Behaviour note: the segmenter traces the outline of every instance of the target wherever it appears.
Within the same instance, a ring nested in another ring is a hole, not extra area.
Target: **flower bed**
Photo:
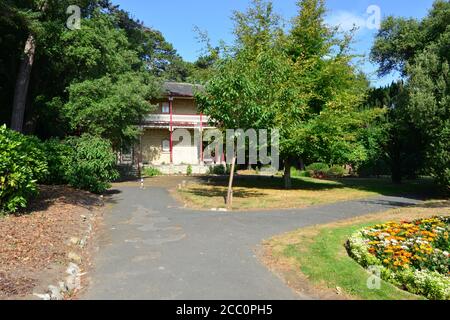
[[[449,255],[450,247],[449,235],[450,231],[450,217],[434,217],[427,219],[421,219],[410,222],[392,222],[363,229],[352,235],[348,242],[348,249],[351,256],[364,267],[379,266],[381,273],[381,278],[409,292],[422,295],[429,299],[450,299],[450,259]]]

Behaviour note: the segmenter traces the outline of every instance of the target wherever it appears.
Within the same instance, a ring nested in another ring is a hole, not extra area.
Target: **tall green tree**
[[[136,126],[141,120],[142,116],[149,112],[151,107],[149,101],[160,93],[158,83],[154,77],[146,71],[146,66],[140,58],[130,41],[125,30],[113,27],[118,18],[95,11],[89,19],[84,19],[81,24],[81,29],[76,32],[65,32],[62,37],[62,42],[65,47],[65,57],[68,65],[72,72],[74,79],[68,88],[69,97],[62,110],[71,127],[75,132],[99,135],[110,140],[116,149],[120,147],[122,143],[130,143],[138,134]]]
[[[216,69],[215,67],[220,58],[219,53],[219,48],[214,48],[207,54],[201,56],[192,64],[191,68],[190,75],[187,80],[188,82],[192,83],[205,84],[212,78],[214,74]]]
[[[90,129],[82,123],[76,126],[73,124],[84,114],[88,114],[93,105],[87,105],[84,111],[78,108],[70,108],[76,98],[73,93],[80,87],[82,82],[91,83],[99,83],[109,78],[111,93],[120,91],[122,101],[126,101],[125,96],[136,96],[139,91],[140,101],[150,98],[149,89],[152,97],[158,94],[155,78],[169,80],[182,81],[189,77],[191,70],[189,64],[185,63],[159,31],[145,27],[141,22],[131,18],[129,14],[107,0],[78,0],[74,1],[56,0],[5,0],[0,3],[2,11],[0,18],[0,76],[2,80],[0,87],[0,102],[4,107],[0,113],[0,121],[7,123],[14,119],[15,126],[23,132],[36,134],[44,138],[77,134]],[[78,5],[81,9],[81,30],[70,30],[65,26],[69,15],[65,12],[70,5]],[[135,111],[147,112],[149,108],[142,108],[143,103],[138,103],[130,111],[129,124],[136,120]],[[118,91],[118,83],[124,84],[124,78],[136,85],[140,80],[143,88],[139,89],[126,85]],[[116,110],[115,114],[129,110],[121,107]],[[13,96],[19,97],[20,103],[15,102]],[[24,48],[28,48],[30,54],[24,54]],[[130,134],[126,134],[122,138],[127,141]],[[104,125],[105,121],[100,121],[98,125]],[[93,101],[101,98],[92,96]],[[28,94],[23,94],[26,86]],[[126,119],[127,113],[120,115]],[[99,107],[98,114],[104,111]],[[113,136],[117,140],[117,131]]]
[[[403,178],[415,178],[419,173],[422,168],[424,143],[421,131],[417,127],[408,109],[408,94],[403,81],[397,81],[388,86],[381,88],[372,89],[369,94],[367,100],[367,106],[370,108],[379,108],[387,110],[385,115],[378,124],[380,132],[380,137],[378,140],[378,151],[370,155],[368,161],[362,169],[367,173],[376,175],[385,174],[390,174],[394,183],[401,183]]]
[[[10,18],[18,22],[16,26],[21,36],[18,40],[17,46],[21,48],[19,55],[15,56],[18,62],[14,71],[14,89],[11,109],[11,127],[15,130],[20,132],[25,131],[24,124],[27,121],[26,116],[26,112],[33,108],[33,101],[34,92],[45,86],[46,74],[42,74],[46,68],[47,61],[53,58],[54,53],[61,50],[58,46],[57,42],[58,36],[66,27],[66,22],[69,16],[66,12],[69,5],[75,5],[85,9],[83,14],[88,15],[94,7],[105,7],[108,2],[101,0],[78,0],[74,1],[58,0],[5,0],[2,4],[2,8]],[[8,43],[10,39],[6,39]]]
[[[279,57],[281,52],[277,42],[277,35],[281,31],[278,18],[274,16],[272,3],[260,0],[255,0],[252,7],[245,13],[235,12],[234,16],[236,40],[234,47],[218,62],[216,74],[207,84],[206,91],[198,94],[199,107],[210,116],[217,126],[226,129],[247,129],[252,128],[256,129],[273,127],[273,119],[275,115],[273,104],[277,104],[276,97],[277,83],[284,81],[281,77],[283,60]]]
[[[293,160],[300,157],[307,157],[311,159],[323,159],[333,164],[358,163],[367,157],[361,137],[364,130],[377,112],[368,112],[359,110],[368,86],[366,80],[351,64],[352,55],[348,54],[349,37],[340,38],[324,24],[325,9],[323,0],[304,0],[298,2],[299,14],[294,20],[292,29],[286,34],[283,30],[270,2],[254,1],[252,6],[247,12],[235,14],[235,30],[236,40],[229,53],[219,64],[217,72],[206,86],[206,92],[199,95],[200,107],[224,128],[263,128],[280,130],[280,149],[285,169],[285,187],[290,188],[290,170]]]
[[[450,5],[448,1],[436,0],[427,17],[420,21],[389,17],[384,20],[371,54],[374,61],[379,62],[381,75],[396,69],[401,71],[407,78],[406,90],[408,91],[408,100],[406,111],[424,138],[426,161],[426,169],[445,189],[450,190],[450,157],[449,122],[450,114],[449,79],[450,37]]]
[[[286,66],[284,58],[278,42],[278,35],[282,32],[279,23],[279,18],[274,14],[272,3],[260,0],[254,0],[252,5],[245,13],[235,12],[234,17],[236,42],[226,55],[217,65],[217,69],[212,77],[207,83],[205,92],[201,92],[197,96],[200,108],[211,117],[215,125],[222,129],[274,129],[274,118],[276,114],[277,105],[279,101],[278,92],[279,84],[285,81]],[[227,204],[231,207],[232,197],[232,186],[236,157],[233,156],[227,200]]]
[[[450,28],[438,42],[429,46],[421,53],[416,58],[413,64],[408,68],[408,72],[411,76],[409,86],[410,93],[408,110],[418,127],[422,129],[422,133],[425,137],[426,145],[427,168],[429,173],[434,176],[439,184],[450,191],[450,71],[449,57],[450,41]]]
[[[334,29],[328,27],[324,22],[325,4],[323,0],[304,0],[298,2],[299,14],[293,19],[293,25],[286,38],[285,44],[286,52],[291,64],[289,81],[283,87],[285,100],[283,107],[279,109],[277,121],[281,131],[281,152],[285,160],[285,186],[290,187],[290,169],[292,160],[299,157],[338,165],[349,164],[359,165],[368,156],[362,138],[370,123],[378,116],[378,112],[360,109],[368,87],[367,79],[352,65],[353,56],[348,52],[352,34],[339,35]]]
[[[26,39],[27,35],[26,22],[23,16],[18,14],[16,10],[12,7],[10,2],[4,1],[0,1],[0,44],[1,48],[0,53],[0,102],[2,106],[0,109],[0,123],[10,123],[14,92],[16,75],[17,77],[18,64],[24,48],[22,39]]]

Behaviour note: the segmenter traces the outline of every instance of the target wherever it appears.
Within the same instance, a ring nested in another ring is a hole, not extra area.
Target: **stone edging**
[[[67,275],[63,281],[58,282],[58,285],[49,285],[47,292],[42,294],[36,293],[32,294],[42,300],[64,300],[71,296],[82,288],[81,281],[81,277],[87,274],[81,272],[80,264],[82,263],[82,258],[77,254],[73,252],[69,252],[67,256],[70,262],[65,272]],[[80,239],[73,237],[69,240],[70,244],[78,246],[81,249],[85,249],[88,242],[92,235],[94,222],[97,216],[96,208],[91,211],[90,219],[83,215],[81,216],[84,221],[88,221],[88,226],[82,239]]]

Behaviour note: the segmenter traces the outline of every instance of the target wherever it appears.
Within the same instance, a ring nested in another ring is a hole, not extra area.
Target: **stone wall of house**
[[[179,99],[175,98],[173,104],[173,113],[176,114],[184,114],[193,115],[198,114],[198,111],[194,100],[192,99]]]
[[[182,98],[174,98],[173,105],[173,113],[175,114],[188,115],[192,115],[199,114],[194,99]],[[154,101],[153,104],[156,105],[156,109],[151,113],[158,114],[162,113],[162,107],[163,103],[168,103],[168,100],[157,100],[159,101]]]
[[[146,167],[150,167],[158,169],[162,174],[167,175],[187,175],[187,172],[189,165],[154,165],[150,166],[146,166]],[[203,175],[208,173],[209,171],[209,166],[203,165],[192,165],[190,166],[193,175]]]
[[[142,156],[144,164],[170,164],[170,151],[163,152],[162,140],[170,140],[170,135],[169,130],[165,129],[146,129],[142,137]]]

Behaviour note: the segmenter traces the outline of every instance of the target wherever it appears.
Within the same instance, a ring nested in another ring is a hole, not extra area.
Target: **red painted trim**
[[[174,116],[198,116],[199,118],[200,114],[191,114],[177,113],[173,113]],[[170,113],[165,113],[159,112],[161,113],[151,113],[148,115],[167,115]]]
[[[220,147],[216,146],[215,151],[215,163],[217,164],[219,163],[220,155],[218,154],[219,152],[219,148]]]
[[[191,114],[177,113],[173,113],[174,116],[201,116],[198,114]]]
[[[172,165],[173,163],[173,103],[172,99],[169,100],[170,118],[170,156],[170,161]]]
[[[204,161],[203,146],[203,113],[200,113],[200,155],[201,163],[205,162]]]
[[[195,123],[180,123],[174,122],[172,125],[172,127],[178,127],[190,129],[194,129],[198,128],[197,124]],[[170,128],[170,123],[166,122],[168,123],[148,123],[144,124],[144,127],[147,128],[166,128],[164,127]]]

